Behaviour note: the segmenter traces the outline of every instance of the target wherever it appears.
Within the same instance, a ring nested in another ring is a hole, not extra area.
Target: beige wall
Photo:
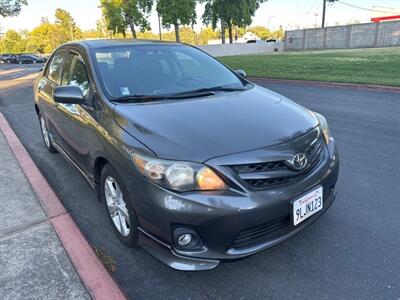
[[[400,46],[400,21],[390,21],[392,22],[371,23],[329,27],[323,28],[287,31],[286,33],[284,47],[285,51],[294,51],[328,49],[365,48],[388,47]]]
[[[216,57],[229,56],[248,54],[257,54],[270,53],[275,52],[275,49],[280,52],[284,51],[283,50],[283,42],[278,42],[274,43],[261,43],[239,44],[227,44],[211,45],[197,46],[201,49],[211,55]]]

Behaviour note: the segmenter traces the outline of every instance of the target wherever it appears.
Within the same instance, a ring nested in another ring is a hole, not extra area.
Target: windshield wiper
[[[181,99],[193,97],[199,97],[203,96],[214,95],[214,92],[223,91],[229,92],[238,91],[243,91],[248,89],[244,87],[242,88],[236,88],[220,86],[208,88],[202,88],[198,89],[174,94],[160,95],[129,95],[116,98],[111,101],[119,103],[124,103],[135,102],[133,103],[156,101],[168,99]]]
[[[143,102],[154,101],[163,100],[167,98],[166,96],[160,95],[126,95],[128,96],[117,97],[119,98],[115,98],[111,101],[119,103],[124,103],[135,102],[135,103],[139,102]]]
[[[173,95],[173,97],[196,95],[197,94],[204,94],[222,91],[224,92],[243,91],[248,89],[244,87],[240,88],[227,87],[221,86],[215,86],[217,87],[204,88],[178,93]]]

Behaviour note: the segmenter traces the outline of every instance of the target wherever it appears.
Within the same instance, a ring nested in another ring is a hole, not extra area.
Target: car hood
[[[202,162],[215,157],[266,147],[287,141],[305,133],[317,125],[317,121],[308,110],[278,94],[258,86],[246,91],[223,93],[216,95],[198,98],[140,104],[119,104],[115,106],[114,113],[115,119],[118,125],[149,148],[160,158]]]

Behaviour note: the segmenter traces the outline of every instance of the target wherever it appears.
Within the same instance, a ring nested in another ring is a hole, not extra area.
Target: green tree
[[[48,18],[42,18],[41,24],[33,29],[28,35],[27,44],[27,49],[29,52],[50,53],[54,51],[58,46],[69,41],[82,38],[83,34],[80,28],[76,24],[74,20],[68,11],[58,8],[55,12],[55,20],[54,24],[49,22]],[[86,37],[101,37],[94,34],[86,33]]]
[[[24,40],[21,35],[17,32],[14,30],[8,30],[5,34],[4,38],[2,40],[4,51],[8,53],[22,53],[26,51],[26,46],[27,42],[25,38]]]
[[[162,24],[167,28],[174,27],[175,33],[175,38],[177,42],[180,42],[180,31],[179,33],[180,26],[187,25],[191,25],[195,24],[196,18],[196,0],[158,0],[157,5],[157,11],[160,15],[162,19]]]
[[[50,53],[60,44],[56,41],[57,29],[55,25],[50,23],[47,19],[42,19],[42,23],[38,26],[33,29],[29,34],[28,43],[28,48],[36,50],[30,52],[46,53]]]
[[[11,16],[15,16],[19,14],[21,10],[23,5],[27,5],[27,0],[0,0],[0,16],[5,17]]]
[[[194,45],[197,44],[197,35],[195,31],[189,26],[182,26],[179,31],[180,40],[181,42]]]
[[[259,7],[261,3],[268,1],[266,0],[200,0],[206,3],[204,12],[203,17],[203,22],[206,24],[211,24],[214,29],[215,29],[219,20],[221,23],[221,33],[222,41],[224,44],[225,32],[225,27],[228,27],[229,39],[230,43],[233,43],[233,30],[235,26],[242,27],[250,26],[252,22],[252,18]]]
[[[269,39],[272,35],[272,33],[266,27],[262,26],[255,26],[247,29],[247,31],[251,32],[258,36],[260,39],[265,40]]]
[[[153,0],[101,0],[102,11],[105,18],[107,24],[107,28],[115,33],[122,33],[125,37],[125,32],[128,25],[132,33],[132,37],[135,39],[137,38],[136,27],[139,27],[141,32],[151,29],[150,24],[147,20],[152,9],[153,5]]]
[[[110,31],[107,27],[107,23],[104,17],[104,15],[102,18],[96,21],[96,30],[98,33],[99,37],[105,37],[112,36],[112,31]]]
[[[57,42],[58,44],[62,44],[66,42],[81,38],[82,32],[75,22],[71,15],[68,11],[58,8],[57,8],[55,12],[55,24],[57,31]]]
[[[211,24],[212,28],[215,30],[219,21],[221,25],[221,36],[222,44],[225,44],[225,28],[226,24],[225,20],[228,19],[228,14],[227,9],[228,11],[230,1],[226,0],[199,0],[206,3],[204,12],[202,18],[204,24],[209,25]]]
[[[272,37],[278,40],[283,40],[285,36],[285,32],[282,27],[283,26],[279,26],[281,27],[272,33]]]
[[[138,38],[141,39],[149,39],[154,40],[159,38],[159,35],[154,33],[151,31],[145,31],[143,32],[139,32],[138,34]]]
[[[212,29],[214,28],[211,27],[204,27],[200,32],[198,36],[198,43],[202,45],[207,45],[210,40],[218,39],[219,35],[219,33]]]

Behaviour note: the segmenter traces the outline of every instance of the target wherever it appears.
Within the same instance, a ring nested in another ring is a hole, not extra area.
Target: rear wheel
[[[39,119],[40,127],[42,135],[45,145],[47,149],[50,153],[57,153],[57,151],[52,142],[51,137],[47,129],[47,127],[44,118],[40,115],[39,114]]]
[[[104,203],[105,211],[108,217],[116,235],[123,243],[131,247],[136,246],[138,238],[137,219],[132,206],[130,196],[126,189],[123,181],[115,169],[110,164],[106,164],[103,169],[101,175],[101,188],[102,202]]]

